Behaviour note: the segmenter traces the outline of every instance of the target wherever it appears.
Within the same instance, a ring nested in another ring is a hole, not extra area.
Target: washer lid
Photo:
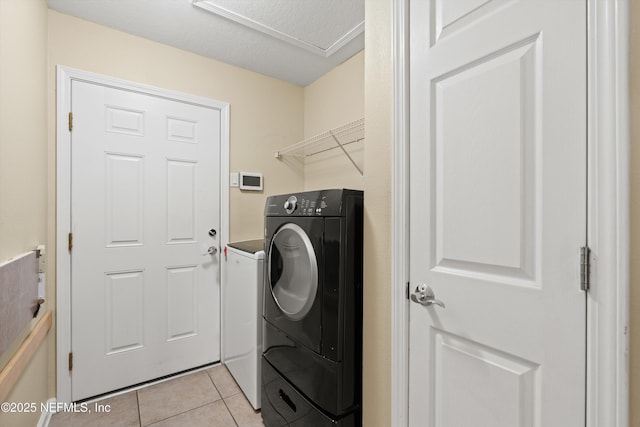
[[[272,239],[268,254],[268,280],[273,298],[281,311],[290,319],[299,320],[305,317],[311,308],[316,297],[318,284],[318,272],[316,255],[310,239],[301,227],[292,223],[287,223],[278,229]]]
[[[234,242],[227,243],[227,247],[237,253],[241,252],[245,252],[247,254],[254,254],[256,259],[260,259],[264,258],[264,239],[257,239],[255,240],[250,240],[246,241]]]

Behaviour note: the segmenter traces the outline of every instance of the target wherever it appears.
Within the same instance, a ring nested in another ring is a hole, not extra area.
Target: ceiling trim
[[[362,33],[364,32],[364,20],[357,25],[345,34],[328,48],[324,49],[312,44],[296,38],[264,24],[213,3],[211,0],[192,0],[193,5],[200,8],[272,37],[276,38],[291,45],[305,50],[325,58],[330,57]]]

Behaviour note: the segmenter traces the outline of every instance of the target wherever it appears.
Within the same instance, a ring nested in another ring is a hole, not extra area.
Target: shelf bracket
[[[339,141],[336,137],[332,131],[330,131],[331,136],[336,143],[347,157],[356,169],[357,169],[361,176],[363,176],[363,172],[350,155],[344,147]]]

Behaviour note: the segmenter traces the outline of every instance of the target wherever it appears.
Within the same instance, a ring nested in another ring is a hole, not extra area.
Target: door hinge
[[[73,113],[71,112],[69,112],[68,117],[68,130],[71,131],[72,131],[73,127]]]
[[[68,251],[71,252],[73,247],[73,237],[72,233],[69,233],[68,236]]]
[[[68,357],[68,370],[71,371],[72,371],[73,365],[73,353],[71,352],[69,352]]]
[[[591,250],[588,246],[584,246],[580,248],[580,289],[583,291],[588,291],[590,288],[590,270],[591,266],[590,261],[590,254]]]
[[[405,295],[406,293],[406,299],[410,299],[410,282],[407,282],[406,285],[406,290]]]

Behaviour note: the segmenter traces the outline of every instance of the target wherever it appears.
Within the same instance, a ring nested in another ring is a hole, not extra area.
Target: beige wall
[[[46,99],[46,63],[47,9],[46,0],[0,0],[0,263],[11,257],[31,250],[41,243],[46,243],[47,188]],[[0,426],[34,426],[39,418],[39,404],[52,396],[53,379],[49,372],[54,346],[52,333],[48,335],[7,399],[11,402],[35,402],[38,406],[38,412],[28,414],[0,414]]]
[[[46,2],[39,0],[18,1],[14,0],[0,0],[0,195],[0,261],[35,248],[38,243],[44,243],[46,224],[46,77],[45,73],[46,53]]]
[[[361,51],[308,86],[304,90],[304,130],[305,138],[309,138],[324,132],[364,117],[364,51]],[[324,188],[340,188],[363,189],[364,185],[364,178],[351,163],[342,150],[337,148],[326,152],[305,158],[305,190],[312,190]],[[346,148],[358,166],[363,170],[364,164],[364,151],[366,144],[366,143],[349,144]]]
[[[365,130],[366,135],[364,189],[365,193],[364,278],[364,304],[363,425],[370,427],[391,427],[391,261],[390,254],[391,242],[391,207],[393,98],[391,30],[392,16],[392,0],[367,0],[365,11]]]
[[[299,141],[303,136],[303,91],[301,87],[128,34],[50,10],[49,15],[49,60],[48,64],[50,120],[51,127],[49,133],[50,145],[54,146],[54,109],[55,65],[61,65],[230,103],[230,171],[262,172],[264,176],[264,192],[240,192],[238,188],[230,188],[230,240],[254,239],[262,237],[263,212],[266,195],[302,190],[303,178],[299,170],[284,167],[272,154],[275,149]],[[50,163],[50,181],[54,181],[54,164]],[[55,190],[51,185],[50,193]]]
[[[630,427],[640,426],[640,364],[640,45],[640,3],[636,1],[631,1],[631,36],[630,41],[631,59],[630,92],[631,108],[630,112],[631,132],[631,186],[630,205],[631,229],[630,244],[631,248],[630,259],[631,264],[630,279],[630,374]]]

